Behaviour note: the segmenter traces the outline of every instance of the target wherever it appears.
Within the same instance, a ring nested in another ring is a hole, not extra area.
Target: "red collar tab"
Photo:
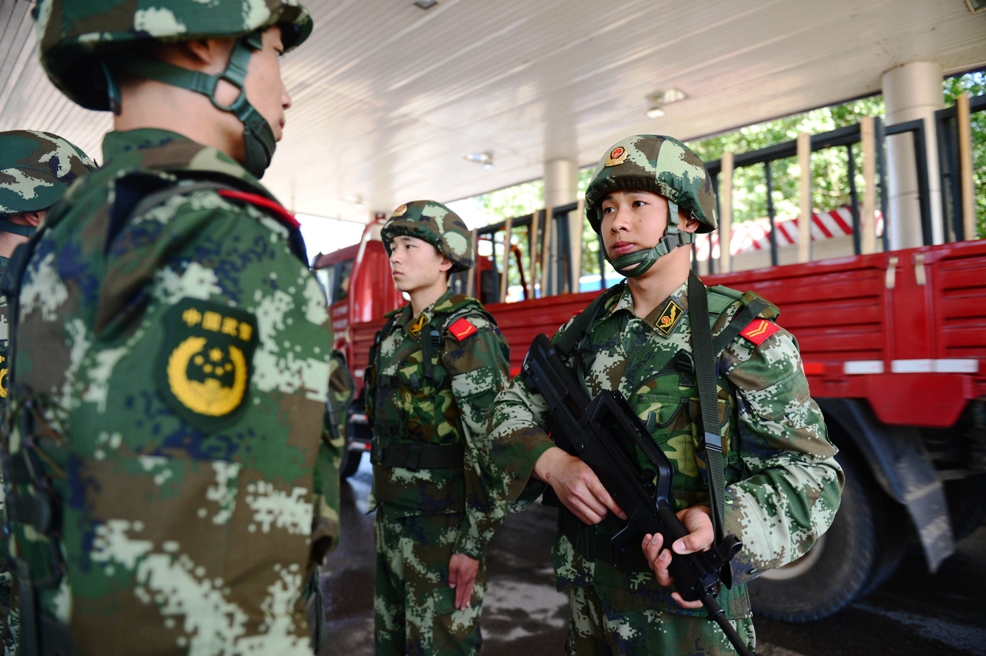
[[[465,318],[461,318],[450,325],[449,330],[458,341],[462,341],[471,335],[477,332],[478,328],[472,323]]]
[[[277,220],[289,228],[294,229],[299,229],[301,224],[292,213],[277,202],[261,195],[229,189],[222,189],[218,191],[220,196],[231,199],[243,201],[255,206],[268,210]]]
[[[762,344],[769,337],[781,329],[778,325],[762,318],[757,318],[752,321],[744,330],[740,332],[741,336],[758,346]]]

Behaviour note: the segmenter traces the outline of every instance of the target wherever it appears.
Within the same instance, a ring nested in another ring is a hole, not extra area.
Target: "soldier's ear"
[[[162,45],[159,50],[161,58],[170,63],[180,66],[212,74],[225,70],[231,54],[234,43],[234,39],[227,39],[209,38]]]
[[[452,266],[452,262],[443,253],[441,262],[439,265],[439,270],[445,272],[449,272]]]
[[[700,224],[698,220],[685,215],[683,211],[679,210],[679,229],[687,233],[694,233],[698,228]]]

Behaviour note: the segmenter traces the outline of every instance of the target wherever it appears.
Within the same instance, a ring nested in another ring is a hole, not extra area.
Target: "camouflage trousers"
[[[564,652],[570,656],[606,655],[610,654],[633,655],[703,656],[726,656],[737,653],[716,623],[703,617],[676,614],[654,609],[631,609],[621,608],[602,600],[593,588],[574,587],[570,591],[570,623]],[[756,644],[752,616],[730,621],[752,650]]]
[[[390,519],[385,518],[387,507],[378,507],[375,525],[376,571],[375,588],[375,642],[377,655],[416,655],[475,654],[479,652],[482,641],[479,623],[486,582],[485,562],[481,560],[469,607],[461,611],[454,608],[455,590],[448,586],[448,569],[462,521],[462,514],[427,515]]]

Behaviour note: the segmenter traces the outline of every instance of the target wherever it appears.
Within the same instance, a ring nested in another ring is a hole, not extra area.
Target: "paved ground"
[[[959,552],[945,562],[938,575],[928,575],[920,559],[908,560],[883,588],[829,619],[809,624],[791,624],[756,618],[759,656],[842,656],[872,654],[900,656],[921,656],[986,654],[986,526],[961,543]],[[555,525],[554,510],[539,507],[509,518],[491,543],[488,559],[489,584],[482,622],[486,656],[519,656],[561,653],[568,611],[566,599],[555,591],[549,553]],[[329,641],[321,655],[370,656],[373,652],[372,625],[373,576],[372,516],[365,515],[371,475],[365,460],[358,473],[343,485],[343,544],[331,557],[323,571],[323,589],[326,594],[326,623]]]

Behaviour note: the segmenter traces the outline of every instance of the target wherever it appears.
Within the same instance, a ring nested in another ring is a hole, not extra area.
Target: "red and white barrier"
[[[770,251],[770,222],[767,216],[751,221],[733,224],[730,243],[731,255],[759,250]],[[852,215],[850,207],[841,207],[835,210],[812,214],[811,241],[819,241],[852,235]],[[794,217],[775,218],[778,248],[784,248],[796,244],[798,240],[798,218]],[[698,260],[707,260],[709,256],[710,242],[709,235],[699,235],[696,241],[696,256]],[[719,257],[719,236],[717,231],[711,234],[711,248],[714,259]],[[883,232],[883,218],[881,213],[876,211],[876,232],[879,237]]]

